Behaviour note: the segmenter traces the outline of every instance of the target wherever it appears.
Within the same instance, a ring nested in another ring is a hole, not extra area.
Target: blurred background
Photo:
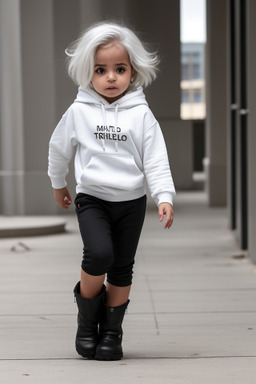
[[[79,33],[94,22],[102,20],[122,21],[136,30],[143,40],[152,44],[159,52],[161,60],[159,77],[145,92],[150,105],[162,128],[167,144],[170,162],[177,191],[205,191],[209,207],[227,207],[227,221],[241,249],[246,250],[250,258],[256,263],[256,176],[255,172],[256,158],[256,100],[255,96],[256,76],[256,1],[249,0],[113,0],[0,0],[0,219],[7,216],[62,215],[53,198],[47,171],[48,143],[53,130],[63,114],[76,97],[77,88],[67,76],[64,49],[78,37]],[[68,183],[71,191],[75,196],[75,183],[71,163]]]

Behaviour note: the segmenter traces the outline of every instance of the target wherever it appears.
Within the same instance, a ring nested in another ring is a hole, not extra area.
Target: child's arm
[[[162,222],[164,217],[165,214],[166,216],[166,220],[164,224],[164,228],[170,228],[173,222],[174,214],[172,205],[169,203],[161,203],[160,205],[159,203],[158,209],[159,221]]]
[[[77,144],[76,135],[73,123],[72,111],[70,108],[63,116],[54,131],[51,137],[49,145],[48,172],[54,192],[54,196],[59,206],[63,209],[68,209],[72,203],[72,199],[67,187],[66,178],[69,171],[68,165],[73,155],[74,148]]]
[[[165,215],[166,219],[164,223],[164,228],[170,228],[173,221],[173,199],[175,195],[175,189],[170,169],[167,151],[162,132],[161,132],[158,122],[144,132],[144,155],[143,160],[144,166],[144,170],[151,196],[158,207],[158,212],[160,223],[164,220]]]
[[[61,189],[54,189],[54,195],[55,199],[60,207],[61,208],[66,209],[70,208],[69,207],[72,203],[72,199],[70,194],[67,188],[68,187],[65,187]]]

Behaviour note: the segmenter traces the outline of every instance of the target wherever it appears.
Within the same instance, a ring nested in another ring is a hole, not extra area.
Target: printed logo
[[[108,126],[101,126],[97,125],[97,130],[94,134],[97,140],[104,140],[123,141],[123,142],[127,141],[127,136],[122,134],[122,131],[120,127]]]

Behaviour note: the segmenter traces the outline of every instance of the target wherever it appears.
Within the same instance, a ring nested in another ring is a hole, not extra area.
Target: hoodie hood
[[[89,88],[85,90],[80,86],[78,92],[75,102],[79,102],[83,103],[92,104],[101,108],[102,103],[105,109],[115,109],[117,104],[119,109],[128,109],[140,105],[144,105],[148,106],[142,87],[139,87],[136,91],[130,92],[126,94],[114,102],[110,103],[101,96],[95,91]]]

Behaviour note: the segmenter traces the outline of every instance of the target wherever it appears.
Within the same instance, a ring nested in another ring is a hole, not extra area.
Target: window
[[[189,80],[189,65],[187,64],[182,64],[182,80]]]
[[[206,0],[180,0],[181,18],[181,110],[181,119],[204,119],[206,110],[205,103],[205,90],[204,67],[204,58],[206,35],[206,18],[205,13],[206,6],[205,4]]]
[[[193,102],[195,103],[199,103],[202,102],[202,95],[200,90],[194,90],[193,98]]]
[[[182,91],[182,103],[189,103],[189,92],[187,91]]]
[[[200,79],[202,76],[202,69],[199,63],[194,63],[193,66],[193,77],[191,78],[196,79]]]

